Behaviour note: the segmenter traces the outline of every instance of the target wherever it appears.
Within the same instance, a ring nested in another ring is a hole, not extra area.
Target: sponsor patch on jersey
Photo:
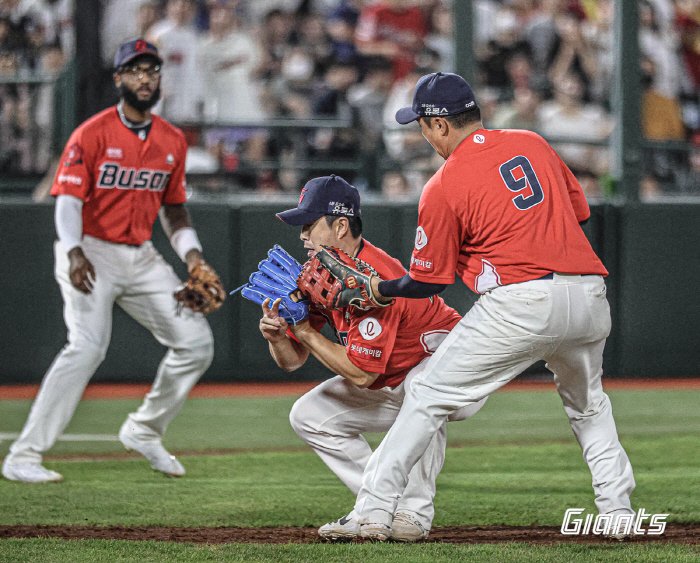
[[[375,318],[371,317],[367,317],[361,321],[358,325],[358,329],[363,339],[370,341],[378,337],[382,332],[382,327],[380,323]]]
[[[348,347],[348,353],[357,356],[363,357],[367,357],[380,358],[382,354],[382,350],[380,349],[353,344]]]
[[[416,258],[415,256],[411,256],[411,268],[415,270],[424,271],[432,271],[433,267],[433,263],[432,259],[426,258]]]
[[[415,249],[420,250],[426,246],[428,242],[428,238],[423,228],[419,226],[416,232],[415,245]]]
[[[83,156],[84,152],[82,148],[79,144],[75,143],[69,147],[64,165],[66,167],[83,164]]]
[[[166,158],[166,164],[170,165],[174,164],[174,157],[172,154],[168,154]]]
[[[73,175],[66,174],[62,174],[57,177],[58,183],[68,183],[77,185],[81,185],[83,180],[81,177]]]
[[[479,134],[475,135],[474,134],[473,141],[478,144],[483,144],[485,141],[486,140],[484,136]]]
[[[123,158],[123,152],[121,148],[116,148],[110,147],[108,148],[107,149],[107,153],[106,153],[108,158],[116,159],[120,159]]]

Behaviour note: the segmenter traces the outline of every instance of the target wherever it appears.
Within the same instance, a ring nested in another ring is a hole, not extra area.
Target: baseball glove
[[[226,296],[224,289],[220,280],[213,268],[206,263],[202,262],[194,266],[186,283],[185,287],[174,294],[175,299],[179,302],[179,308],[187,307],[196,312],[200,312],[206,315],[217,310],[221,307]]]
[[[378,307],[385,307],[391,305],[394,301],[384,304],[379,302],[373,294],[370,281],[372,277],[379,277],[377,273],[370,265],[363,261],[352,257],[341,250],[331,246],[323,246],[321,251],[317,252],[315,256],[304,264],[303,268],[297,280],[298,287],[310,300],[313,304],[321,308],[332,309],[339,309],[349,306],[353,306],[361,310],[366,310]]]
[[[275,245],[268,253],[268,258],[260,262],[258,266],[259,270],[251,275],[248,283],[232,292],[234,293],[240,290],[244,297],[258,304],[262,304],[268,298],[272,301],[282,298],[279,308],[279,313],[287,322],[295,325],[309,316],[308,300],[294,300],[292,294],[298,291],[296,280],[301,270],[301,265],[279,245]]]

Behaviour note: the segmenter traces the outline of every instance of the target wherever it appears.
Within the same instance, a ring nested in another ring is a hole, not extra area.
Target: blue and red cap
[[[476,101],[472,90],[466,80],[457,74],[437,72],[426,75],[420,78],[415,88],[412,106],[398,110],[395,117],[398,124],[408,124],[422,117],[437,117],[458,114],[476,107]]]
[[[142,38],[138,38],[126,42],[121,45],[116,53],[114,65],[115,69],[119,69],[138,57],[145,55],[149,55],[157,60],[160,65],[163,61],[159,54],[156,46]]]
[[[360,216],[360,196],[358,190],[336,174],[312,179],[302,189],[298,207],[275,214],[279,219],[288,224],[298,226],[313,222],[326,215],[350,217]]]

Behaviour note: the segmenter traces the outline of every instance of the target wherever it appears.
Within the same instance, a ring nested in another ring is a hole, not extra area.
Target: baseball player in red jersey
[[[340,374],[319,385],[296,402],[290,414],[290,421],[297,434],[309,445],[355,495],[360,489],[363,470],[372,452],[361,433],[386,431],[394,423],[402,404],[406,387],[423,369],[425,361],[460,319],[459,314],[438,298],[416,300],[398,298],[393,306],[365,311],[352,307],[335,310],[312,310],[309,319],[291,327],[278,314],[279,300],[269,306],[269,300],[264,303],[260,329],[269,344],[271,354],[281,368],[291,371],[303,365],[310,353],[334,373]],[[333,246],[368,263],[383,277],[403,276],[406,272],[401,263],[361,237],[360,196],[356,189],[336,175],[312,179],[304,188],[298,207],[278,214],[285,223],[302,226],[301,239],[311,258],[324,245]],[[427,537],[434,514],[435,480],[443,464],[445,455],[446,429],[444,424],[437,431],[408,478],[408,484],[397,504],[393,526],[394,539],[413,541]],[[332,539],[356,537],[358,524],[355,512],[319,528],[320,537]],[[475,414],[484,403],[483,399],[452,415],[449,420],[461,420]],[[338,343],[331,342],[318,332],[327,323],[334,329]]]
[[[161,62],[156,46],[139,39],[122,44],[116,56],[114,80],[122,95],[119,105],[101,112],[78,127],[68,141],[51,192],[57,198],[55,216],[58,239],[55,245],[56,264],[55,275],[64,299],[64,316],[68,332],[68,342],[48,370],[22,433],[12,445],[1,470],[7,479],[29,482],[61,481],[61,475],[41,466],[42,453],[50,449],[70,421],[86,385],[105,356],[111,336],[112,309],[115,302],[134,319],[149,330],[161,344],[169,348],[160,365],[152,388],[139,410],[129,415],[118,436],[126,447],[144,454],[154,469],[172,477],[185,474],[184,468],[160,443],[167,426],[180,409],[191,389],[210,364],[213,356],[213,338],[208,324],[202,315],[183,308],[180,315],[173,295],[181,282],[150,241],[153,224],[160,210],[162,223],[174,249],[190,269],[203,261],[200,245],[185,208],[185,160],[187,145],[182,132],[149,111],[158,100]]]
[[[591,214],[578,182],[552,148],[538,135],[525,131],[484,129],[471,88],[459,75],[438,73],[422,77],[416,87],[412,106],[398,111],[395,119],[402,125],[418,120],[424,137],[446,161],[426,185],[420,199],[417,235],[408,276],[385,281],[373,280],[373,289],[386,298],[433,295],[454,281],[455,272],[472,289],[482,295],[428,361],[426,367],[413,380],[395,424],[368,463],[355,509],[361,520],[361,536],[381,540],[391,538],[392,516],[410,471],[452,411],[481,400],[542,358],[552,372],[573,430],[592,473],[597,508],[601,514],[633,516],[629,497],[635,485],[631,464],[618,439],[610,402],[601,385],[603,348],[611,326],[603,276],[608,275],[579,226]]]

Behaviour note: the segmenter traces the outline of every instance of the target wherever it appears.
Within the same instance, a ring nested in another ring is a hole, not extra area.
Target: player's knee
[[[105,359],[109,343],[101,343],[81,336],[77,336],[71,339],[65,351],[72,356],[79,357],[83,363],[88,363],[97,366]]]
[[[214,354],[214,341],[213,336],[208,326],[206,330],[199,332],[201,333],[191,335],[191,337],[179,343],[175,348],[182,355],[187,356],[189,360],[197,364],[205,365],[207,367],[211,364]]]
[[[306,436],[314,433],[313,424],[309,417],[309,402],[305,394],[295,402],[290,412],[289,419],[292,427],[299,437],[304,441]]]

